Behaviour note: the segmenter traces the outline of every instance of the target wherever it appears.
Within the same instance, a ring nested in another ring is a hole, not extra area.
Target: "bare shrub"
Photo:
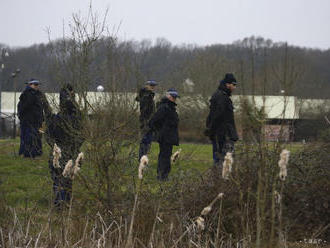
[[[319,238],[329,242],[330,232],[330,213],[329,209],[330,205],[329,191],[330,187],[329,180],[329,154],[330,148],[329,143],[314,144],[307,145],[299,152],[292,155],[290,171],[296,176],[292,177],[288,176],[288,183],[287,187],[284,191],[284,203],[286,211],[284,213],[286,221],[289,223],[292,236],[303,240],[304,238],[308,237],[316,239]]]

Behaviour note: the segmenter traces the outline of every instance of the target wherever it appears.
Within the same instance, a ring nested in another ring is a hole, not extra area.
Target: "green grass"
[[[48,152],[46,148],[44,154],[41,158],[35,159],[23,158],[18,156],[19,140],[0,140],[0,174],[1,186],[0,184],[1,193],[5,194],[6,198],[7,204],[11,206],[17,206],[24,205],[29,201],[36,202],[42,204],[46,204],[45,197],[50,194],[51,191],[49,173],[47,161],[47,156]]]
[[[19,139],[15,140],[0,140],[0,223],[10,226],[13,220],[13,216],[17,216],[24,227],[32,219],[31,233],[36,236],[40,233],[39,227],[51,226],[53,235],[63,232],[62,227],[70,222],[74,226],[78,225],[85,226],[84,219],[89,216],[97,216],[96,212],[98,203],[86,188],[81,187],[81,177],[73,183],[73,200],[71,217],[67,216],[67,212],[58,212],[52,206],[53,199],[52,184],[48,164],[49,146],[44,142],[44,153],[40,158],[34,159],[18,157]],[[195,179],[213,165],[211,144],[182,144],[178,147],[173,147],[173,153],[181,148],[182,150],[179,161],[173,164],[169,181],[161,183],[156,179],[157,171],[157,160],[159,148],[157,143],[153,143],[149,158],[149,165],[141,182],[137,178],[138,161],[127,169],[131,170],[126,174],[127,165],[124,169],[124,180],[117,180],[118,189],[111,200],[117,204],[113,211],[113,216],[120,214],[127,215],[126,208],[121,208],[122,204],[127,207],[129,214],[133,205],[132,189],[136,186],[140,189],[139,200],[140,204],[146,202],[145,206],[149,207],[162,201],[165,217],[170,209],[175,209],[175,205],[178,204],[176,196],[180,189],[180,183],[183,178],[185,184],[189,178],[188,187],[195,183]],[[81,174],[93,180],[93,166],[86,161],[82,166]],[[286,144],[286,148],[294,153],[302,149],[302,144]],[[241,144],[237,144],[237,154],[241,154]],[[256,146],[248,146],[251,153],[255,150]],[[132,174],[137,179],[132,181]],[[147,224],[141,224],[142,227],[147,227]],[[87,144],[82,150],[87,149]]]
[[[48,159],[49,149],[48,145],[44,142],[44,151],[42,157],[35,159],[23,158],[18,156],[19,143],[19,139],[14,140],[0,140],[0,193],[5,195],[6,202],[9,206],[16,207],[30,205],[46,206],[52,203],[52,183],[48,166]],[[173,153],[180,148],[182,149],[179,162],[172,165],[170,177],[178,174],[178,171],[186,171],[191,170],[197,173],[202,173],[212,166],[212,148],[210,144],[182,144],[178,147],[174,145],[173,149]],[[153,143],[151,152],[149,156],[149,165],[144,178],[144,184],[149,185],[148,189],[154,189],[156,194],[160,187],[155,187],[160,183],[156,180],[157,170],[157,158],[159,149],[157,143]],[[290,144],[287,148],[292,151],[295,152],[301,149],[302,145],[298,144]],[[92,167],[82,167],[82,172],[91,173]],[[136,164],[136,176],[137,174],[138,161]],[[74,188],[74,192],[79,192],[78,191]],[[125,185],[123,185],[123,190],[125,190]]]
[[[36,159],[24,158],[18,155],[19,143],[19,139],[14,140],[0,140],[0,192],[5,195],[6,202],[9,206],[18,207],[29,205],[33,205],[46,206],[50,204],[52,192],[52,183],[48,166],[48,159],[49,149],[48,145],[44,142],[43,153],[41,157]],[[185,170],[192,169],[204,172],[212,163],[212,153],[210,145],[183,144],[178,147],[173,147],[173,153],[180,148],[182,149],[180,162],[172,165],[171,175],[177,173],[178,169]],[[159,149],[157,143],[153,143],[151,153],[149,157],[150,161],[149,167],[146,173],[145,183],[158,184],[156,179],[157,169],[157,158]]]

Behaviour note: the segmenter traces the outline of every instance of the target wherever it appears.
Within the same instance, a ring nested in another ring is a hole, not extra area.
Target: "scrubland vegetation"
[[[236,115],[237,123],[242,130],[242,140],[237,143],[232,163],[228,164],[225,180],[218,168],[213,168],[211,146],[203,135],[206,112],[192,106],[180,109],[185,103],[179,101],[180,135],[183,141],[190,141],[179,146],[182,150],[177,161],[173,163],[169,180],[161,183],[156,180],[157,144],[153,143],[148,165],[139,180],[137,154],[139,139],[138,118],[136,108],[123,98],[117,100],[114,94],[100,100],[98,104],[92,106],[85,97],[94,77],[99,79],[109,93],[121,91],[132,82],[140,83],[152,74],[142,70],[140,62],[147,58],[148,52],[133,57],[125,53],[125,46],[112,37],[104,40],[104,22],[91,12],[89,18],[83,19],[75,15],[71,27],[71,37],[50,44],[46,50],[52,62],[47,65],[49,74],[58,85],[69,82],[76,88],[78,101],[85,114],[82,134],[85,141],[82,150],[85,156],[81,171],[74,180],[73,196],[70,204],[60,210],[53,207],[53,192],[48,166],[48,154],[51,149],[44,143],[43,157],[33,160],[17,157],[18,140],[0,140],[0,247],[197,247],[270,247],[329,247],[330,227],[329,134],[329,127],[319,130],[322,138],[312,143],[269,142],[265,140],[264,129],[267,119],[263,110],[243,102],[242,111]],[[173,85],[187,75],[196,83],[195,92],[202,96],[206,103],[225,71],[237,72],[243,94],[266,94],[285,89],[284,98],[297,88],[306,64],[301,63],[299,49],[289,47],[285,44],[274,44],[268,41],[253,38],[242,42],[242,46],[236,44],[241,60],[234,61],[225,56],[229,49],[219,56],[212,52],[214,48],[195,50],[195,54],[184,69],[184,77],[168,79],[164,85]],[[102,63],[94,64],[99,59],[98,52],[102,46]],[[162,46],[153,48],[160,52],[165,50]],[[176,66],[178,72],[183,68]]]

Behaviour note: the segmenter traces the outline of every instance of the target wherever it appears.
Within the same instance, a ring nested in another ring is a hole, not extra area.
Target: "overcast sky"
[[[330,48],[330,0],[92,0],[93,9],[101,15],[109,8],[108,25],[110,29],[117,26],[121,23],[118,35],[121,39],[128,40],[154,39],[162,37],[177,45],[184,43],[203,45],[219,43],[225,44],[254,35],[272,39],[274,41],[286,41],[290,44],[306,47],[326,49]],[[0,0],[0,43],[4,43],[12,47],[25,46],[48,41],[46,29],[50,27],[52,39],[62,37],[63,23],[67,31],[72,14],[80,12],[83,14],[87,12],[90,0]]]

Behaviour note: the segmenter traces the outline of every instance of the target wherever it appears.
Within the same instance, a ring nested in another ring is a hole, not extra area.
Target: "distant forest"
[[[292,95],[304,98],[329,98],[330,92],[330,50],[321,50],[291,46],[286,43],[278,43],[259,37],[252,36],[228,45],[217,44],[208,46],[185,45],[175,46],[165,39],[160,38],[154,42],[148,40],[138,41],[120,41],[111,37],[105,37],[81,42],[74,39],[57,40],[44,44],[40,44],[22,48],[10,48],[0,43],[0,48],[3,52],[0,63],[4,64],[1,75],[2,91],[13,91],[16,86],[17,91],[24,89],[24,83],[30,78],[38,78],[43,82],[42,90],[46,92],[58,91],[61,84],[69,82],[75,85],[85,82],[85,90],[95,90],[98,85],[103,85],[106,90],[128,91],[133,92],[147,79],[155,79],[161,83],[161,89],[173,86],[183,91],[183,84],[188,77],[196,85],[191,93],[200,94],[210,94],[216,88],[218,83],[226,72],[233,72],[239,82],[238,94]],[[21,70],[13,84],[12,72],[19,68]],[[5,56],[4,50],[9,52],[9,56]]]

